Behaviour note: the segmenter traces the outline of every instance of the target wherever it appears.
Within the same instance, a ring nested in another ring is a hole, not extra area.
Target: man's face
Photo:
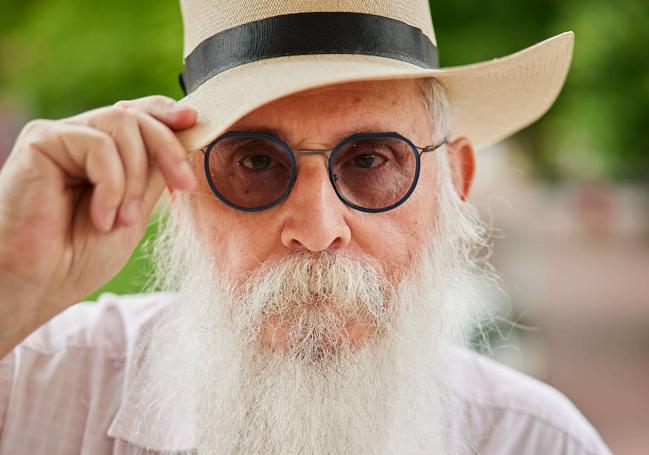
[[[482,241],[482,229],[472,210],[457,194],[466,194],[473,172],[473,151],[466,140],[458,140],[448,148],[424,154],[418,188],[405,203],[390,211],[372,214],[352,210],[339,200],[330,184],[324,155],[299,155],[297,180],[289,197],[276,207],[256,214],[237,211],[221,203],[204,183],[193,195],[180,194],[172,207],[174,212],[159,234],[154,255],[162,288],[177,291],[178,299],[152,328],[142,369],[138,400],[143,416],[135,426],[155,425],[156,418],[173,413],[186,404],[195,412],[199,453],[410,453],[425,448],[430,453],[443,453],[444,424],[440,410],[448,395],[434,382],[444,375],[442,348],[463,337],[475,319],[479,301],[473,291],[473,248]],[[331,147],[344,137],[355,132],[398,132],[421,147],[442,141],[413,82],[382,82],[345,84],[311,91],[278,100],[245,116],[231,130],[275,130],[294,149]],[[196,170],[201,170],[200,154],[194,154]],[[177,394],[189,392],[186,400]]]
[[[226,206],[212,196],[205,179],[198,191],[211,197],[192,197],[192,207],[198,230],[218,268],[226,272],[234,282],[240,282],[263,264],[277,262],[299,252],[316,254],[327,251],[344,253],[352,257],[366,255],[380,260],[385,276],[392,281],[406,272],[432,234],[436,210],[436,158],[430,154],[422,155],[420,179],[416,190],[406,202],[395,209],[381,213],[364,213],[346,206],[336,195],[328,177],[326,157],[322,155],[298,155],[298,177],[289,197],[280,205],[259,213],[241,212]],[[419,146],[431,145],[444,139],[439,132],[434,132],[431,120],[416,84],[412,80],[356,82],[310,90],[274,101],[250,113],[229,129],[239,131],[271,130],[280,132],[279,136],[294,149],[330,148],[346,136],[358,132],[398,132]],[[464,193],[469,186],[473,170],[472,152],[468,142],[461,140],[453,144],[449,158],[460,193]],[[286,340],[284,327],[271,317],[264,323],[262,341],[274,349],[282,347]],[[362,343],[371,333],[370,323],[351,319],[345,323],[345,335],[351,345]],[[196,154],[194,164],[198,174],[202,174],[202,155]],[[441,148],[438,153],[448,153]]]

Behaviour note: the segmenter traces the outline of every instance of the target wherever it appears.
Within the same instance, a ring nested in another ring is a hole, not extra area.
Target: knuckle
[[[107,134],[101,131],[93,129],[89,129],[84,133],[89,140],[102,147],[109,147],[113,145],[113,141],[111,137]]]
[[[158,105],[165,106],[163,107],[171,106],[175,104],[175,100],[169,97],[162,95],[152,95],[147,98],[149,102]]]
[[[48,136],[55,132],[55,121],[43,119],[34,119],[25,124],[18,137],[15,143],[20,144],[28,149],[31,149],[42,144],[46,141]]]
[[[128,110],[121,108],[116,108],[116,107],[109,110],[107,114],[112,121],[116,123],[121,124],[127,123],[133,121],[132,114]]]
[[[125,134],[132,134],[137,128],[137,119],[131,109],[124,109],[113,107],[104,112],[103,114],[102,128],[111,134],[116,134],[120,133]]]
[[[84,135],[86,141],[88,145],[88,153],[99,153],[101,154],[112,153],[115,151],[116,147],[115,143],[111,136],[100,131],[96,130],[88,130]]]
[[[113,106],[120,109],[137,110],[145,111],[149,109],[162,108],[168,108],[174,106],[176,102],[174,99],[163,95],[152,95],[132,100],[121,100],[115,103]]]
[[[135,106],[130,109],[131,114],[133,115],[135,119],[140,119],[143,117],[149,117],[149,116],[148,112],[147,112],[139,106]]]
[[[133,182],[125,182],[126,187],[124,193],[124,199],[143,199],[145,192],[145,187],[142,185],[134,185]]]
[[[120,100],[113,104],[113,107],[120,109],[127,109],[132,105],[132,101],[130,100]]]
[[[37,135],[41,134],[52,121],[43,119],[33,119],[26,123],[23,128],[21,132],[21,136]]]

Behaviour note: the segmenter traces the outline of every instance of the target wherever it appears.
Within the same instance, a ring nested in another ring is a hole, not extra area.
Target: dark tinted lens
[[[416,156],[409,144],[401,139],[389,137],[377,137],[375,138],[365,138],[349,142],[336,151],[334,162],[334,173],[337,187],[340,193],[349,201],[364,208],[373,209],[380,209],[389,207],[397,203],[407,194],[413,183],[416,172]]]
[[[271,140],[255,137],[236,136],[225,138],[213,145],[209,153],[209,178],[214,186],[221,196],[236,206],[244,208],[257,208],[269,205],[279,199],[288,188],[291,176],[291,161],[289,153],[282,145]]]

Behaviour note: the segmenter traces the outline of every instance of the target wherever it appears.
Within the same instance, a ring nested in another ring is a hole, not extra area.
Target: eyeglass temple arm
[[[422,154],[428,152],[432,152],[436,150],[441,147],[441,146],[450,144],[450,143],[446,137],[438,144],[421,147],[416,147],[419,151],[420,149],[420,154]]]

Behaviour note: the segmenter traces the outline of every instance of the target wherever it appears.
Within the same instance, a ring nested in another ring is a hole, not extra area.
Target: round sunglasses
[[[232,208],[248,212],[257,212],[269,209],[279,204],[288,197],[296,180],[298,170],[296,152],[309,155],[330,153],[328,157],[328,175],[336,194],[344,204],[356,210],[373,213],[383,212],[396,208],[408,199],[415,189],[420,175],[420,158],[423,153],[432,152],[449,143],[446,138],[438,144],[420,147],[396,132],[358,133],[346,137],[332,148],[324,149],[300,149],[295,151],[277,136],[269,133],[230,131],[220,136],[203,149],[205,175],[210,188],[220,201]]]

